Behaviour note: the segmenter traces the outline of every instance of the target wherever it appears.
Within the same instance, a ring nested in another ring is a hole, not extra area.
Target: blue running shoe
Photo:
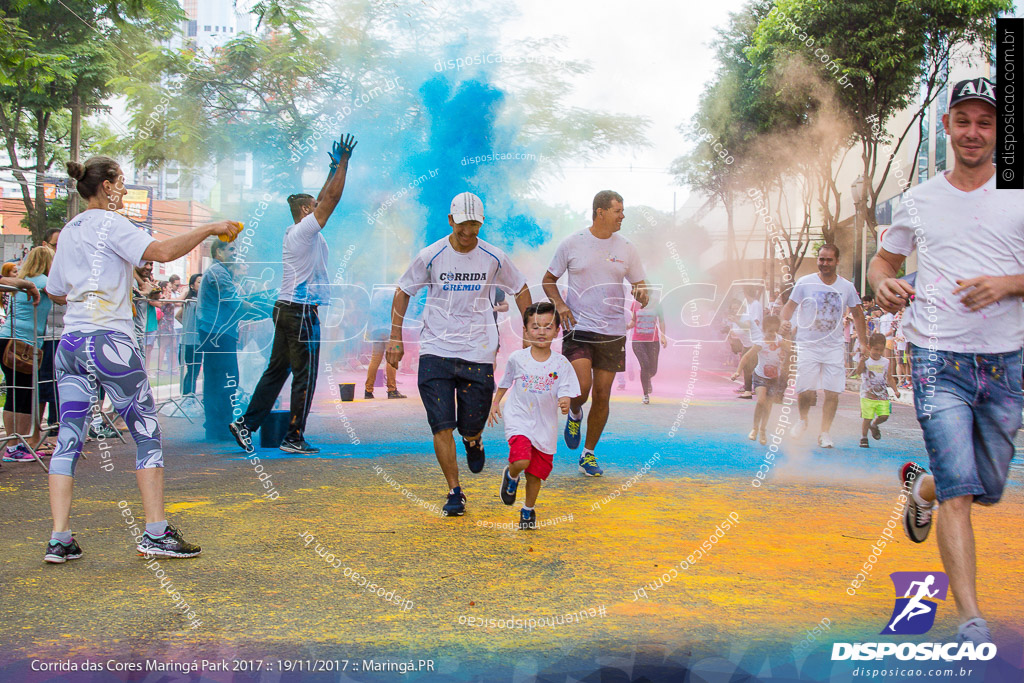
[[[567,446],[571,449],[577,449],[581,441],[581,432],[582,412],[579,419],[574,419],[570,411],[566,424],[564,432],[564,439]]]
[[[519,528],[521,530],[536,530],[537,526],[536,521],[536,514],[535,510],[528,511],[522,508],[520,517]]]
[[[503,469],[500,493],[500,498],[505,505],[513,505],[516,501],[519,479],[512,479],[509,473],[509,467],[507,466]]]
[[[603,469],[600,468],[596,460],[596,456],[592,453],[585,453],[580,457],[579,464],[579,471],[589,476],[603,476]]]
[[[462,492],[461,487],[455,487],[447,497],[447,501],[442,509],[445,516],[460,516],[464,515],[465,511],[466,496]]]

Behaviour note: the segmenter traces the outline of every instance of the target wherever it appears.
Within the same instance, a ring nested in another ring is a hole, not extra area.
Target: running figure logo
[[[946,600],[948,588],[948,578],[944,572],[895,572],[890,575],[893,582],[896,595],[895,604],[888,624],[880,634],[920,635],[930,630],[934,623],[937,610],[937,600]]]

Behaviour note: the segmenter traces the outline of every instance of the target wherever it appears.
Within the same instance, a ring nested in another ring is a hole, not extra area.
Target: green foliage
[[[65,159],[71,107],[75,97],[85,106],[97,104],[113,93],[110,83],[116,75],[131,72],[136,66],[138,55],[151,48],[153,41],[168,37],[185,15],[175,0],[0,0],[0,134],[14,174],[23,186],[23,199],[34,238],[37,242],[46,228],[46,211],[41,190],[31,191],[35,185],[22,171],[48,174],[55,163]]]
[[[305,164],[322,162],[316,155],[295,153],[312,134],[336,135],[337,130],[323,131],[317,126],[384,82],[409,74],[411,63],[427,66],[449,47],[437,32],[438,10],[430,7],[360,0],[337,5],[312,20],[312,6],[300,0],[257,3],[253,12],[273,30],[239,36],[211,54],[185,50],[154,49],[143,56],[136,71],[112,82],[129,100],[134,137],[103,142],[110,151],[130,154],[139,167],[174,161],[191,170],[247,152],[260,159],[264,183],[298,184]],[[566,106],[563,96],[572,90],[572,80],[590,70],[585,64],[558,58],[560,40],[526,40],[508,51],[540,57],[536,61],[500,65],[500,86],[509,92],[506,115],[522,122],[520,134],[553,167],[562,160],[585,161],[610,148],[645,145],[646,119]],[[385,134],[413,130],[423,125],[422,94],[404,86],[375,103],[373,127]],[[467,2],[462,20],[479,26],[486,22],[497,27],[510,13],[499,4],[475,9]],[[492,50],[491,36],[477,36],[475,47],[482,53]],[[524,180],[526,188],[537,182],[531,177]]]

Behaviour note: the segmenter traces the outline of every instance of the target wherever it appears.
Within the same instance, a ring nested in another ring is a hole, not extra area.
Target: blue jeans
[[[1013,439],[1022,422],[1022,370],[1021,351],[993,354],[976,354],[933,351],[910,344],[915,409],[922,428],[935,482],[936,495],[939,502],[971,494],[979,504],[994,504],[1001,498],[1014,452]]]

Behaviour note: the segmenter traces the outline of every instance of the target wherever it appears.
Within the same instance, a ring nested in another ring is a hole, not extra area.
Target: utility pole
[[[73,91],[71,110],[72,114],[70,138],[70,160],[78,163],[80,154],[81,103],[76,84]],[[67,216],[68,222],[79,213],[79,196],[75,188],[75,184],[72,180],[68,188],[67,207]]]

